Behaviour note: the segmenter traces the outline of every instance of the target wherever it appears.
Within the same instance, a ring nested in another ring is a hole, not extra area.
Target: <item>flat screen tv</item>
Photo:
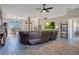
[[[46,22],[45,25],[45,29],[54,29],[55,27],[55,26],[54,22]]]

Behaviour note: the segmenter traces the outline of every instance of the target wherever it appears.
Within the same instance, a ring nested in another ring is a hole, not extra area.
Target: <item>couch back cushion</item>
[[[49,31],[41,31],[41,41],[44,42],[48,41],[50,38],[51,32]]]
[[[32,31],[28,33],[29,37],[29,39],[40,39],[41,33],[42,32],[36,31]]]

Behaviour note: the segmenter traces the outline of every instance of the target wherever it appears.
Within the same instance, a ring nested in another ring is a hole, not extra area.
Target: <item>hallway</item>
[[[17,37],[14,37],[11,36],[7,37],[5,45],[6,46],[0,47],[0,55],[70,55],[68,54],[75,55],[73,54],[78,55],[79,53],[79,42],[78,44],[79,41],[76,42],[78,43],[76,43],[73,41],[69,41],[65,39],[57,38],[57,40],[46,42],[48,43],[45,43],[37,45],[21,45],[18,40]]]

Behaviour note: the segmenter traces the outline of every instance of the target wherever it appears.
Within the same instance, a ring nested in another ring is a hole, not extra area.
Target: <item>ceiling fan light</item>
[[[41,11],[44,12],[46,12],[46,10]]]

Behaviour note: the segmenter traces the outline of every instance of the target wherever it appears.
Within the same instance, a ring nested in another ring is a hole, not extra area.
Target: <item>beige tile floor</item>
[[[0,47],[0,54],[3,55],[78,55],[79,53],[79,41],[78,41],[72,40],[74,41],[70,40],[61,38],[57,38],[56,40],[47,42],[42,44],[36,45],[24,45],[20,44],[17,37],[15,37],[9,36],[8,38],[7,36],[6,42],[4,47]]]

